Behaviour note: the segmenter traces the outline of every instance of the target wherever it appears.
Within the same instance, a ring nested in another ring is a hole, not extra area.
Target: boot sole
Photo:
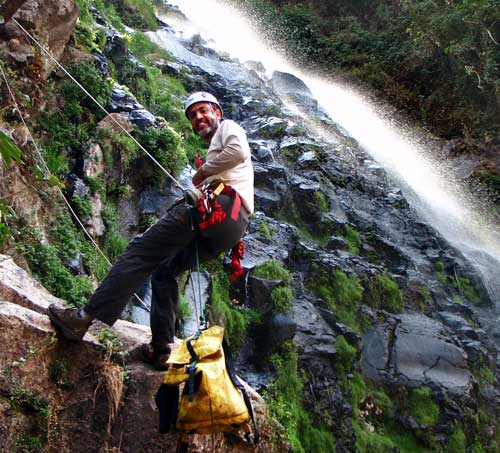
[[[58,318],[56,314],[52,313],[49,306],[48,313],[48,317],[64,338],[70,341],[77,342],[82,341],[83,336],[78,335],[72,330],[66,327],[64,323]]]

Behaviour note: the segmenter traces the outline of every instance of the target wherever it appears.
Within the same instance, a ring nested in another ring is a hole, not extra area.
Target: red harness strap
[[[201,215],[201,220],[198,225],[199,229],[202,231],[209,227],[222,222],[227,218],[226,214],[217,200],[217,197],[209,188],[203,192],[198,206],[198,210]],[[244,243],[240,240],[233,248],[231,252],[231,267],[233,271],[230,277],[230,281],[233,282],[245,273],[240,261],[244,256]],[[233,204],[230,216],[234,221],[238,220],[240,214],[241,204],[241,199],[238,193],[232,188],[225,185],[221,193],[223,193],[233,198]]]

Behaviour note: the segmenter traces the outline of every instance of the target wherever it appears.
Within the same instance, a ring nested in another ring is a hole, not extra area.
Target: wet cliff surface
[[[393,180],[352,138],[321,109],[304,82],[291,74],[276,72],[268,74],[258,62],[241,62],[215,52],[199,35],[180,38],[168,17],[183,17],[177,9],[163,6],[158,30],[147,35],[169,54],[168,59],[153,58],[153,66],[179,81],[187,92],[202,90],[213,92],[223,105],[225,116],[238,122],[247,131],[254,166],[256,210],[245,238],[245,276],[229,290],[240,308],[257,314],[236,351],[239,374],[259,392],[271,395],[271,414],[290,430],[275,400],[281,388],[276,389],[287,357],[296,360],[294,372],[300,375],[297,398],[310,423],[330,435],[338,452],[371,451],[463,451],[474,448],[497,452],[499,406],[497,300],[492,300],[478,272],[466,258],[420,217],[401,191],[402,182]],[[78,441],[77,432],[95,437],[96,450],[105,445],[125,451],[163,451],[150,427],[139,429],[134,414],[151,401],[140,399],[154,392],[146,371],[135,360],[134,349],[147,332],[131,341],[131,359],[117,364],[104,361],[111,368],[101,376],[95,367],[85,385],[106,393],[110,405],[92,407],[92,417],[82,419],[80,426],[63,425],[65,443],[57,444],[62,451]],[[122,153],[111,167],[98,165],[104,150],[90,139],[83,153],[74,157],[68,170],[72,197],[91,198],[92,208],[86,223],[95,239],[106,232],[105,200],[91,190],[89,179],[103,174],[110,181],[127,181],[135,195],[118,194],[120,232],[129,237],[143,229],[143,219],[161,216],[180,190],[166,177],[158,187],[147,184],[154,168],[144,157],[138,157],[127,177]],[[147,71],[125,45],[126,38],[96,9],[91,11],[105,37],[103,49],[82,61],[97,64],[103,75],[110,75],[109,63],[115,66],[115,77],[127,71],[139,80]],[[162,130],[165,122],[142,105],[132,90],[115,83],[107,107],[128,131]],[[29,334],[51,339],[55,345],[42,368],[51,370],[50,364],[74,360],[92,362],[92,346],[60,352],[46,318],[23,313],[14,315]],[[15,354],[4,358],[11,373],[3,386],[6,408],[14,396],[14,387],[32,386],[38,394],[50,377],[15,383]],[[273,448],[290,442],[297,451],[328,451],[332,444],[315,447],[300,428],[301,415],[294,418],[299,441],[284,436]],[[72,374],[56,377],[49,394],[56,385],[58,394],[46,398],[58,402],[57,413],[69,414],[63,380],[75,382],[77,370],[71,366]],[[116,366],[130,375],[113,413],[113,381],[104,381]],[[209,284],[216,273],[203,272],[204,300],[209,306],[216,284]],[[134,320],[147,325],[147,313],[138,306],[130,310]],[[2,299],[22,305],[3,282]],[[270,261],[288,273],[260,272]],[[178,179],[184,185],[189,185],[189,168],[185,166]],[[185,298],[193,305],[193,281],[186,286]],[[84,267],[85,258],[76,254],[72,267]],[[96,130],[113,128],[104,117],[96,126]],[[25,423],[13,431],[40,432]],[[404,435],[416,446],[406,450],[400,438]],[[5,327],[14,321],[7,311],[2,316]],[[246,448],[226,441],[229,451]],[[27,396],[18,397],[18,406],[25,409]],[[31,340],[16,354],[26,356]],[[79,389],[88,405],[90,390]],[[194,330],[193,315],[184,333]],[[148,304],[147,283],[141,295]],[[148,421],[154,419],[154,411],[148,406]],[[228,316],[217,316],[219,322],[228,322]],[[263,444],[260,451],[269,451],[271,444]],[[4,335],[7,344],[13,336]]]

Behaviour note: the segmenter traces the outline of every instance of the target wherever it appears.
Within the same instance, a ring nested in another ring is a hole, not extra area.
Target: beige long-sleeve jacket
[[[240,196],[243,204],[250,215],[254,210],[254,175],[250,151],[245,131],[236,123],[231,120],[223,120],[211,140],[207,154],[206,161],[201,168],[206,180],[210,181],[216,179],[221,180],[224,184],[232,186],[236,190]]]

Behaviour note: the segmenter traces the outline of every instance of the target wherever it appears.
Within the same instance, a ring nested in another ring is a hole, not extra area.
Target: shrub
[[[135,130],[134,134],[137,139],[155,158],[170,174],[177,175],[186,163],[186,155],[182,143],[182,137],[169,126],[160,128],[149,128],[145,131]],[[159,185],[166,177],[160,168],[155,167],[153,180]]]

